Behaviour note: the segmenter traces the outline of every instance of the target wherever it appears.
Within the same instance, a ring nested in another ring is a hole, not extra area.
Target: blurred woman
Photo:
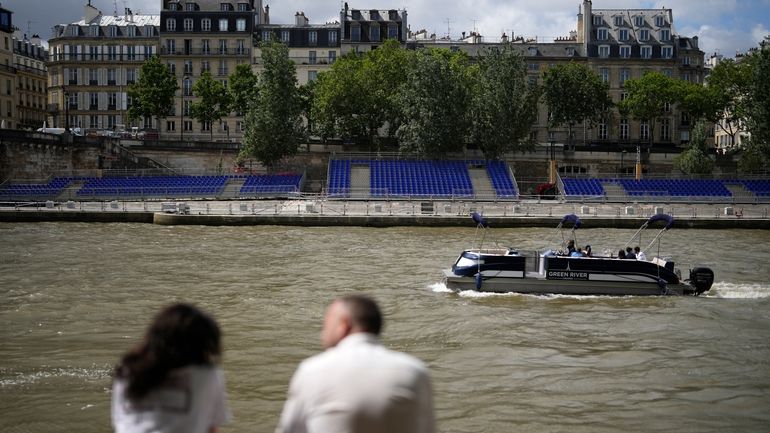
[[[216,432],[218,427],[228,421],[231,415],[227,404],[223,373],[218,364],[221,352],[219,327],[211,317],[191,305],[179,303],[168,306],[157,315],[147,331],[144,340],[123,356],[115,371],[112,398],[112,424],[117,433],[129,432],[208,433]]]

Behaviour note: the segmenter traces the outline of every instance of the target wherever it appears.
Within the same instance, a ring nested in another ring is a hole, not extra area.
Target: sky
[[[576,28],[576,15],[583,0],[348,0],[350,8],[369,9],[406,9],[411,30],[416,31],[423,29],[440,37],[448,34],[453,38],[458,38],[462,32],[477,31],[490,41],[499,39],[502,33],[547,41],[560,36],[566,36]],[[679,0],[657,1],[633,0],[593,0],[593,9],[669,8],[673,10],[675,33],[684,36],[698,36],[700,47],[709,57],[714,52],[730,57],[757,45],[765,36],[770,35],[770,0]],[[75,22],[82,19],[85,0],[0,0],[0,5],[13,11],[14,24],[25,32],[40,34],[43,39],[48,39],[55,24]],[[343,1],[339,0],[267,0],[263,3],[270,6],[271,23],[293,23],[295,13],[302,10],[314,25],[338,20]],[[134,13],[159,14],[161,0],[91,0],[93,5],[106,14],[112,14],[116,6],[120,14],[128,6]]]

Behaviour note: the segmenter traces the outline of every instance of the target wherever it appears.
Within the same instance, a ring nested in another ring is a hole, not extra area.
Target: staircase
[[[607,201],[614,202],[628,202],[628,195],[625,190],[620,184],[612,182],[603,182],[602,185],[605,191]]]
[[[350,199],[366,199],[370,197],[370,192],[371,188],[370,183],[370,167],[367,165],[351,165],[351,175],[350,179],[351,183],[350,188]]]
[[[733,198],[733,202],[738,203],[756,203],[756,195],[752,192],[747,189],[741,183],[733,182],[724,182],[724,186],[732,193]]]
[[[236,199],[241,197],[240,191],[245,182],[245,178],[230,178],[222,191],[219,196],[219,198],[224,199]]]
[[[474,193],[478,200],[495,200],[497,197],[496,193],[491,183],[487,170],[484,168],[469,168],[469,174]]]
[[[85,182],[81,180],[82,181],[74,181],[57,196],[56,195],[55,201],[62,202],[60,201],[75,200],[77,191],[83,186]]]

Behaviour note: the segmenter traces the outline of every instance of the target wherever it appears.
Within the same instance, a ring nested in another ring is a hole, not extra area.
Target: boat
[[[557,227],[562,236],[562,244],[558,250],[549,249],[524,251],[509,247],[482,248],[489,225],[483,216],[475,212],[470,215],[477,224],[476,238],[481,230],[481,241],[478,248],[465,250],[459,256],[451,268],[443,270],[445,287],[456,291],[473,290],[484,292],[538,294],[632,296],[691,295],[696,296],[707,292],[713,284],[714,274],[710,268],[700,266],[690,269],[688,279],[683,279],[680,271],[671,259],[656,256],[649,260],[623,259],[611,256],[607,251],[603,255],[581,256],[577,254],[570,256],[565,248],[572,241],[577,246],[575,232],[581,225],[580,218],[573,214],[565,215]],[[642,252],[647,251],[657,243],[659,255],[661,237],[673,226],[674,218],[666,214],[656,214],[649,218],[639,229],[626,245],[640,238],[644,230],[661,221],[665,225]],[[563,236],[565,228],[571,225],[570,237]]]

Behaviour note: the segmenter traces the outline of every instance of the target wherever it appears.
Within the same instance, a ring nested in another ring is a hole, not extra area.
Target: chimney
[[[41,45],[41,40],[39,35],[38,34],[34,34],[32,37],[31,42],[33,45],[37,46]]]
[[[309,21],[306,16],[305,18],[304,12],[299,12],[295,13],[295,25],[299,27],[303,27],[309,25]]]
[[[101,11],[100,11],[91,5],[91,1],[89,0],[87,4],[85,5],[84,10],[84,20],[86,23],[90,23],[96,18],[101,15]]]

